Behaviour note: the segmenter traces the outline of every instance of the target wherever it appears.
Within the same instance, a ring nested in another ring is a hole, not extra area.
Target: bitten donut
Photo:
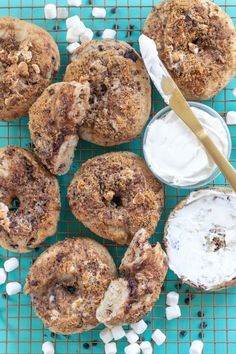
[[[120,244],[128,244],[136,232],[141,228],[145,228],[150,234],[154,232],[162,210],[164,195],[162,186],[154,176],[150,172],[142,158],[130,152],[114,152],[95,157],[85,162],[77,172],[68,188],[68,198],[71,209],[76,218],[80,221],[93,232],[102,237],[115,241]]]
[[[0,120],[7,121],[12,121],[27,114],[30,107],[47,86],[49,85],[59,68],[60,58],[58,48],[55,42],[48,32],[41,28],[31,23],[9,17],[0,17],[0,35],[1,39],[0,44]]]
[[[96,318],[96,310],[110,282],[116,275],[116,267],[111,257],[106,248],[92,239],[80,238],[75,239],[68,239],[58,242],[46,250],[39,256],[33,265],[26,280],[26,284],[24,290],[25,294],[30,294],[32,303],[37,315],[51,331],[64,334],[79,333],[93,328],[97,326],[98,322]]]
[[[170,215],[166,223],[164,241],[169,261],[169,266],[183,282],[202,290],[216,290],[236,285],[236,222],[236,194],[231,189],[221,188],[210,188],[193,192],[181,202],[177,206]]]
[[[99,307],[96,312],[96,316],[99,322],[109,325],[121,325],[125,323],[135,323],[141,320],[152,308],[155,302],[159,297],[161,290],[167,271],[167,258],[159,243],[152,247],[148,241],[149,235],[144,229],[140,229],[136,234],[130,244],[121,262],[120,271],[123,272],[123,277],[113,280],[110,284]]]
[[[80,138],[99,145],[115,145],[131,141],[140,134],[149,117],[151,104],[151,96],[150,81],[143,62],[138,53],[127,43],[115,40],[103,40],[95,41],[93,40],[80,46],[72,56],[72,63],[67,67],[64,79],[66,81],[77,81],[86,80],[90,82],[90,88],[91,92],[89,102],[90,106],[87,113],[86,118],[79,129]]]
[[[155,7],[146,20],[144,28],[144,33],[155,41],[161,59],[164,63],[173,78],[187,99],[196,100],[206,100],[217,94],[233,77],[236,72],[236,32],[232,21],[228,15],[218,6],[210,1],[204,0],[166,0]]]
[[[0,148],[0,246],[12,251],[21,253],[30,252],[33,248],[37,247],[49,236],[53,235],[56,231],[59,217],[60,201],[59,185],[55,177],[48,172],[36,159],[32,153],[19,147],[13,146],[9,146],[5,148]]]
[[[34,151],[38,156],[42,162],[53,174],[60,175],[65,174],[69,169],[73,161],[74,151],[77,145],[79,139],[78,132],[80,126],[85,118],[88,107],[88,103],[90,91],[88,82],[82,84],[75,82],[69,82],[67,83],[58,83],[50,85],[37,100],[30,109],[29,114],[29,126],[31,137],[34,147]]]

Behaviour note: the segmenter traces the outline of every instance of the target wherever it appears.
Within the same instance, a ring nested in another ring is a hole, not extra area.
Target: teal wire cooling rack
[[[160,328],[167,336],[167,342],[160,347],[154,346],[154,353],[163,354],[188,354],[191,341],[204,335],[204,354],[236,354],[236,288],[215,292],[198,292],[185,285],[179,286],[178,280],[173,273],[169,272],[159,300],[150,314],[146,318],[149,324],[148,329],[144,335],[145,339],[150,340],[153,329]],[[66,336],[52,334],[35,315],[30,303],[29,297],[21,294],[5,297],[5,285],[0,285],[0,353],[9,354],[38,354],[42,352],[42,343],[47,340],[53,341],[57,354],[99,354],[104,353],[104,346],[99,339],[100,327],[83,334]],[[130,150],[142,156],[142,137],[140,136],[131,143],[112,148],[102,148],[81,140],[77,149],[75,160],[68,174],[59,178],[62,202],[60,222],[56,236],[48,239],[42,246],[31,253],[20,255],[0,249],[0,268],[5,260],[11,256],[19,257],[20,268],[8,274],[8,281],[19,281],[23,284],[33,260],[49,245],[67,237],[76,237],[83,236],[92,237],[106,245],[118,265],[126,248],[97,237],[75,220],[68,206],[66,195],[67,187],[74,173],[82,162],[92,157],[109,151]],[[137,41],[145,19],[157,1],[149,0],[93,0],[94,6],[107,7],[107,19],[95,19],[91,17],[92,6],[88,0],[83,0],[83,6],[79,8],[69,8],[70,15],[78,14],[88,27],[96,31],[101,31],[105,28],[112,28],[115,24],[119,26],[117,38],[129,42],[138,50]],[[61,68],[55,81],[62,79],[65,68],[69,61],[69,56],[66,50],[66,28],[64,20],[44,20],[44,10],[45,0],[0,0],[0,16],[11,16],[27,20],[47,29],[57,41],[61,56]],[[13,144],[28,148],[30,142],[27,117],[16,122],[0,123],[0,147]],[[232,80],[228,87],[211,100],[204,103],[212,107],[224,117],[227,111],[236,109],[236,101],[231,90],[236,87],[236,80]],[[170,211],[189,191],[178,190],[170,188],[165,188],[166,195],[164,211],[159,226],[152,238],[153,242],[161,240],[164,223]],[[182,316],[179,320],[165,321],[165,302],[166,292],[179,288]],[[236,25],[236,0],[217,0],[216,3],[222,7],[233,19]],[[236,168],[236,126],[230,126],[233,147],[231,159]],[[152,115],[164,106],[163,102],[158,94],[154,91],[153,96]],[[67,6],[67,0],[48,0],[48,3],[54,3],[58,6]],[[227,185],[223,176],[219,176],[213,184],[222,186]],[[126,342],[122,339],[118,345],[118,354],[123,353]],[[204,319],[198,316],[199,311],[204,312]],[[132,32],[128,31],[129,25],[134,25]],[[116,14],[110,10],[117,6]],[[180,331],[184,331],[185,336],[181,336]]]

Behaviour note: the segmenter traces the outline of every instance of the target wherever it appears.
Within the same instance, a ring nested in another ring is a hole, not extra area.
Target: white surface
[[[111,330],[108,328],[103,329],[102,331],[100,331],[99,335],[102,341],[107,344],[108,343],[112,341],[113,340],[113,336]]]
[[[114,340],[118,340],[124,337],[125,337],[125,332],[122,326],[115,326],[111,328],[111,330]]]
[[[21,288],[22,288],[20,283],[16,282],[10,282],[6,284],[6,291],[8,295],[14,295],[20,292],[21,292]]]
[[[126,334],[127,341],[131,344],[135,343],[139,340],[139,336],[133,331],[135,330],[129,330]]]
[[[0,268],[0,285],[4,284],[6,282],[7,276],[7,275],[4,269],[2,268]]]
[[[185,207],[174,212],[170,215],[168,223],[166,227],[166,237],[167,253],[169,260],[169,267],[184,281],[189,280],[197,286],[203,287],[209,290],[219,285],[236,277],[236,193],[226,193],[211,189],[206,189],[196,192],[192,192],[187,199]],[[217,249],[217,240],[223,241],[223,246]]]
[[[45,4],[44,10],[44,14],[46,19],[55,19],[57,16],[57,10],[55,5],[53,4],[47,4],[46,6]]]
[[[117,347],[116,343],[112,342],[113,343],[109,343],[105,344],[105,354],[116,354],[117,352]]]
[[[92,16],[96,18],[105,18],[106,16],[106,10],[107,9],[103,8],[94,7],[92,11]]]
[[[52,343],[53,342],[46,341],[48,342],[44,342],[42,346],[42,350],[44,354],[54,354],[55,352],[54,347]]]
[[[66,19],[68,17],[69,13],[67,8],[63,7],[58,7],[57,10],[57,18],[60,19]]]
[[[172,291],[168,293],[166,299],[166,304],[169,306],[173,306],[178,304],[179,300],[179,294],[177,293],[178,292]]]
[[[125,347],[125,354],[139,354],[140,352],[140,346],[136,343],[132,343],[134,344],[131,344]]]
[[[236,123],[236,111],[229,111],[226,116],[226,123],[230,125],[235,125]]]
[[[89,28],[87,28],[85,32],[80,36],[80,39],[81,43],[90,42],[88,41],[92,40],[93,36],[93,31]]]
[[[68,6],[73,6],[78,7],[82,5],[82,0],[68,0]]]
[[[154,120],[148,127],[146,139],[144,146],[145,155],[149,166],[152,171],[169,183],[172,183],[179,186],[189,186],[203,181],[212,175],[216,168],[215,164],[205,150],[196,136],[174,112],[170,111],[162,118]],[[206,131],[212,139],[221,152],[227,157],[229,146],[227,133],[222,123],[219,119],[214,118],[206,112],[192,106],[193,111]]]
[[[114,39],[116,35],[117,32],[115,30],[111,29],[106,29],[103,31],[102,38],[105,39]]]
[[[148,326],[145,322],[144,320],[140,320],[139,322],[132,324],[131,323],[131,327],[137,334],[141,334],[146,330]]]
[[[201,354],[203,350],[203,342],[199,340],[194,340],[196,341],[193,341],[190,347],[189,354]]]
[[[76,16],[72,16],[68,18],[67,17],[66,24],[67,29],[78,26],[80,23],[81,22],[79,16],[75,15]]]
[[[11,258],[10,258],[4,262],[4,268],[6,272],[10,272],[18,268],[19,266],[19,260],[17,258],[13,257]]]
[[[74,32],[73,28],[69,28],[67,32],[66,39],[67,42],[69,43],[73,43],[78,41],[79,40],[79,36],[76,34]]]
[[[181,316],[181,311],[179,306],[177,305],[173,306],[166,307],[166,316],[167,320],[170,320],[178,318]]]
[[[163,332],[158,329],[157,329],[153,332],[152,337],[152,338],[154,341],[158,346],[162,345],[165,341],[166,340],[166,336]]]
[[[80,47],[80,44],[78,42],[74,42],[70,44],[67,46],[67,51],[71,54],[73,54],[76,49]]]

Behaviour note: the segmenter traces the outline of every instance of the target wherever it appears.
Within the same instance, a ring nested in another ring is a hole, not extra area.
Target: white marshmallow
[[[126,335],[127,341],[131,344],[136,343],[138,341],[139,337],[134,331],[135,330],[131,330],[127,332]]]
[[[112,342],[113,343],[109,343],[105,344],[105,354],[116,354],[117,352],[117,347],[116,343]]]
[[[90,42],[88,41],[92,40],[93,36],[93,31],[91,29],[87,28],[85,32],[80,36],[80,39],[81,43]]]
[[[234,88],[232,92],[235,97],[236,97],[236,87],[235,90]]]
[[[179,306],[177,305],[174,306],[166,307],[166,316],[167,320],[170,320],[178,318],[181,316],[181,311]]]
[[[81,20],[76,26],[72,27],[73,33],[76,35],[82,35],[87,29],[83,22]]]
[[[14,295],[20,292],[21,290],[21,284],[17,282],[10,282],[6,284],[6,291],[8,295]]]
[[[226,122],[227,124],[232,125],[236,124],[236,111],[229,111],[226,116]]]
[[[67,17],[66,24],[67,29],[78,26],[80,23],[81,22],[79,17],[76,15],[74,16],[72,16],[68,18]]]
[[[78,41],[79,40],[79,36],[78,35],[74,33],[73,28],[69,28],[67,32],[66,39],[67,42],[69,43],[73,43]]]
[[[122,326],[114,326],[116,327],[112,327],[111,330],[114,340],[118,340],[124,337],[125,337],[125,332]]]
[[[151,347],[143,351],[143,354],[153,354],[153,350],[152,345]]]
[[[199,340],[194,340],[196,341],[193,341],[190,347],[189,354],[201,354],[203,350],[203,342]]]
[[[59,7],[58,9],[57,7],[57,18],[60,19],[66,19],[68,17],[69,13],[67,8],[63,7]]]
[[[166,299],[166,304],[169,306],[173,306],[178,304],[179,300],[179,294],[177,293],[178,292],[172,291],[168,293]]]
[[[42,350],[44,354],[54,354],[55,352],[53,344],[51,342],[47,341],[48,342],[44,342],[42,346]]]
[[[132,344],[131,344],[125,347],[125,349],[124,349],[126,354],[139,354],[140,352],[140,348],[139,344],[135,343],[134,343]]]
[[[13,257],[11,258],[10,258],[4,262],[4,267],[6,272],[10,272],[14,270],[19,267],[19,260],[17,258]]]
[[[0,285],[4,284],[6,281],[7,275],[4,269],[2,268],[0,268]]]
[[[46,19],[55,19],[57,17],[57,13],[56,6],[53,4],[47,4],[46,6],[45,4],[44,10],[44,14]]]
[[[148,326],[145,322],[144,320],[140,320],[139,322],[132,324],[131,323],[131,327],[137,334],[141,334],[146,330]]]
[[[94,16],[96,18],[105,18],[106,16],[106,9],[104,8],[100,8],[94,7],[96,8],[93,8],[92,12],[92,16]]]
[[[152,338],[156,344],[160,346],[161,345],[165,342],[166,338],[166,335],[158,329],[157,330],[156,329],[152,335]]]
[[[116,35],[116,31],[111,29],[106,29],[103,31],[102,38],[105,39],[114,39]]]
[[[78,7],[82,5],[82,0],[68,0],[68,6],[73,6]]]
[[[67,51],[71,54],[73,54],[76,49],[80,47],[80,44],[78,42],[74,42],[70,44],[67,46]]]
[[[148,341],[143,341],[140,345],[140,347],[143,352],[151,348],[152,348],[152,346],[150,342]]]
[[[107,344],[108,343],[112,341],[113,340],[113,336],[111,330],[108,328],[106,328],[102,330],[99,334],[100,337],[103,342]]]

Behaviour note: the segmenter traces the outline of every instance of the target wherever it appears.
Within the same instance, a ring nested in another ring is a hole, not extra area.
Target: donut
[[[91,92],[89,102],[89,107],[86,118],[79,129],[80,138],[99,145],[106,146],[116,145],[131,141],[140,134],[149,117],[151,105],[151,93],[149,77],[146,71],[143,61],[137,52],[127,43],[115,40],[93,40],[83,44],[76,50],[72,56],[72,63],[67,66],[64,81],[77,81],[86,80],[90,82],[90,88]]]
[[[126,323],[136,323],[142,319],[152,308],[155,302],[159,297],[161,290],[167,271],[167,258],[159,243],[152,247],[148,241],[150,236],[145,229],[141,229],[134,236],[123,258],[120,267],[120,271],[124,274],[119,279],[112,280],[96,312],[96,316],[99,322],[112,326],[119,325]]]
[[[169,266],[183,282],[201,290],[217,290],[236,285],[236,249],[235,245],[236,241],[236,195],[231,189],[223,188],[209,188],[193,192],[177,205],[168,218],[165,228],[164,242],[169,261]]]
[[[105,247],[94,240],[86,238],[78,238],[74,239],[66,239],[55,244],[50,247],[39,256],[31,268],[26,281],[24,292],[30,295],[32,304],[37,315],[52,332],[65,334],[79,333],[93,328],[97,326],[98,322],[96,318],[96,310],[110,282],[116,275],[116,268],[112,258]]]
[[[60,175],[67,173],[72,163],[74,155],[74,151],[77,145],[79,139],[78,130],[84,119],[88,108],[88,103],[90,92],[88,81],[83,84],[76,82],[63,82],[50,85],[37,100],[29,110],[29,126],[31,138],[34,146],[34,151],[43,163],[53,174]]]
[[[166,0],[156,6],[147,18],[144,27],[144,33],[155,41],[159,55],[169,72],[186,98],[190,100],[206,100],[214,96],[227,85],[227,84],[234,76],[236,72],[236,32],[232,21],[228,15],[218,6],[210,1],[204,0]]]
[[[38,247],[47,237],[53,235],[56,231],[59,218],[60,204],[60,199],[59,186],[56,178],[52,175],[39,163],[31,152],[16,146],[8,146],[4,148],[0,148],[0,246],[11,251],[22,253],[29,252],[34,248]]]
[[[5,121],[13,121],[27,114],[30,107],[48,85],[59,69],[60,59],[58,48],[55,42],[48,32],[34,24],[10,17],[1,17],[0,20],[0,78],[0,120]]]
[[[162,210],[164,195],[162,186],[156,178],[151,173],[142,158],[130,152],[112,152],[87,160],[75,174],[68,188],[68,198],[71,209],[75,217],[93,232],[97,235],[116,242],[120,244],[129,244],[135,233],[141,228],[145,228],[150,234],[154,232]]]

